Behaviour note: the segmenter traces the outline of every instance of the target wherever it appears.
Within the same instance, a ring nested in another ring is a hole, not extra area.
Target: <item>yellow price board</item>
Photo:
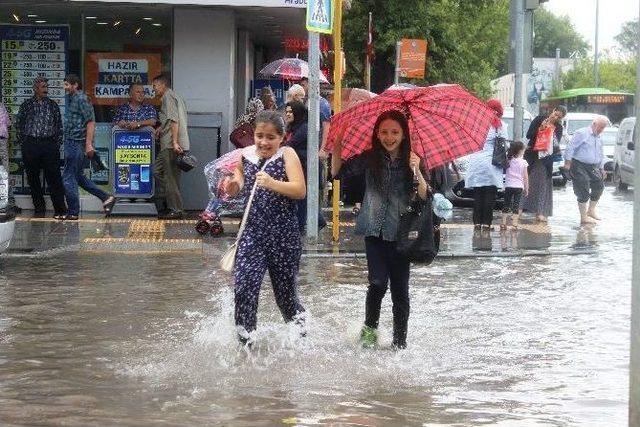
[[[147,149],[116,149],[115,154],[116,163],[131,164],[147,164],[147,165],[151,163],[151,151]]]

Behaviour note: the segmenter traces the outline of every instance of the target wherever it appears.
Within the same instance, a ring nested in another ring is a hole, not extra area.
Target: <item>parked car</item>
[[[446,171],[446,176],[445,195],[455,206],[471,206],[473,202],[473,193],[470,189],[466,189],[464,180],[468,165],[469,155],[458,158],[455,162],[449,164]],[[509,139],[513,140],[513,134],[514,112],[512,107],[504,107],[504,111],[502,119],[507,125],[507,130],[509,135]],[[525,110],[523,118],[523,132],[522,139],[524,139],[533,117],[529,112]],[[503,191],[498,191],[497,202],[497,206],[501,205],[504,196]]]
[[[579,129],[590,126],[595,118],[600,115],[593,113],[586,113],[568,112],[562,121],[563,129],[563,136],[560,142],[560,147],[563,152],[574,133]]]
[[[630,117],[622,120],[617,135],[614,156],[614,160],[613,181],[617,188],[625,191],[629,185],[633,185],[634,175],[634,169],[635,147],[634,142],[636,117]]]
[[[604,154],[607,159],[604,167],[607,172],[613,172],[615,163],[614,160],[616,143],[618,132],[619,131],[618,127],[611,126],[604,129],[601,135],[601,139],[603,144],[603,148]]]
[[[14,209],[10,209],[8,205],[8,199],[9,177],[7,172],[4,167],[0,164],[0,253],[6,251],[11,241],[14,232],[15,220],[15,213]]]

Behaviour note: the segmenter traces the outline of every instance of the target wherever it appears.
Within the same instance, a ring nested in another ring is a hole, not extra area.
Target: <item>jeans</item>
[[[85,152],[85,144],[84,140],[66,140],[64,143],[64,152],[65,160],[63,174],[63,181],[68,208],[68,214],[77,216],[79,213],[79,196],[78,185],[89,193],[97,197],[103,202],[109,198],[109,195],[101,189],[92,181],[84,175],[84,168],[87,158]]]
[[[474,225],[486,225],[491,226],[493,219],[493,211],[497,194],[497,186],[484,186],[482,187],[475,187],[474,190],[473,221]]]
[[[366,298],[365,325],[372,328],[378,328],[382,300],[386,292],[389,282],[393,307],[393,344],[400,347],[406,346],[407,327],[410,309],[408,286],[410,267],[410,262],[406,257],[398,253],[395,242],[384,241],[381,237],[366,237],[365,242],[368,270],[369,285]]]

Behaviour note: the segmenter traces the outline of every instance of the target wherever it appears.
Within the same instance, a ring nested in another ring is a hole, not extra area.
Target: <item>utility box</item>
[[[222,140],[221,136],[222,118],[222,112],[188,112],[187,122],[190,145],[190,153],[194,155],[197,159],[197,166],[189,172],[182,172],[180,186],[185,210],[202,210],[205,208],[209,198],[208,187],[204,172],[204,166],[221,155],[221,146]]]

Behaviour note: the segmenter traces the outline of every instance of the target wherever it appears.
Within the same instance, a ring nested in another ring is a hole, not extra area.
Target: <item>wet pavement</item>
[[[470,212],[461,208],[443,230],[442,256],[429,267],[414,266],[411,278],[412,308],[407,351],[390,351],[391,307],[389,296],[383,301],[380,350],[360,350],[356,340],[363,316],[367,278],[361,239],[352,235],[352,226],[346,225],[339,245],[332,245],[326,229],[317,245],[308,245],[300,274],[300,293],[310,316],[308,337],[302,341],[280,320],[267,279],[261,295],[257,347],[247,355],[234,340],[232,283],[230,277],[217,269],[218,260],[237,226],[237,220],[225,221],[226,238],[200,237],[193,229],[194,221],[166,221],[88,216],[75,223],[20,217],[10,251],[0,257],[0,425],[166,425],[173,426],[204,425],[253,426],[293,425],[618,426],[627,424],[628,361],[633,195],[607,189],[602,201],[601,224],[588,228],[577,227],[577,208],[570,186],[554,192],[556,214],[546,226],[527,221],[517,232],[493,230],[488,238],[475,235],[467,222]]]

